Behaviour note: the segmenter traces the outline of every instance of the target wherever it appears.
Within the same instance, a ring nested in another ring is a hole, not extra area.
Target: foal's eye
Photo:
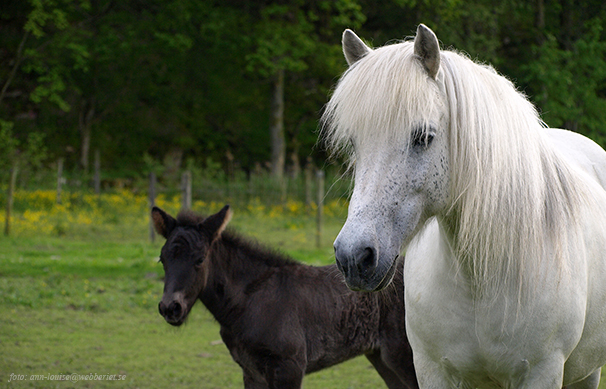
[[[197,259],[195,263],[195,266],[201,266],[204,260],[204,257],[200,257],[202,258]]]
[[[413,131],[411,138],[411,146],[415,148],[422,147],[426,148],[430,146],[435,136],[435,134],[431,131],[420,129],[417,130]]]

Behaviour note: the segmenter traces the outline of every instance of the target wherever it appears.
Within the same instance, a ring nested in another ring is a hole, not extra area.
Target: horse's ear
[[[431,77],[436,79],[440,64],[440,51],[438,39],[431,29],[430,29],[423,24],[420,24],[417,29],[417,34],[414,41],[414,54],[418,56]]]
[[[342,39],[342,45],[344,54],[347,61],[350,66],[359,60],[371,51],[372,51],[352,30],[346,29],[343,34]]]
[[[207,236],[211,242],[218,238],[225,229],[227,225],[231,219],[233,213],[228,204],[217,213],[207,218],[199,224],[199,228],[200,232]]]
[[[152,209],[151,214],[155,230],[161,235],[166,238],[167,238],[177,225],[177,221],[171,216],[161,209],[154,206]]]

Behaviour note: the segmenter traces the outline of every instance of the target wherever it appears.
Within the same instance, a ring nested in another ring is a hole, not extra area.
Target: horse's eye
[[[201,266],[204,260],[204,257],[201,257],[197,259],[195,263],[195,266]]]
[[[417,147],[422,147],[426,148],[430,146],[435,136],[433,132],[429,131],[425,131],[421,129],[417,129],[412,133],[411,142],[412,147],[419,148]]]

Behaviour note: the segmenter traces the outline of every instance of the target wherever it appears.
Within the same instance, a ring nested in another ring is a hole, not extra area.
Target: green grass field
[[[156,310],[162,293],[162,267],[157,261],[163,238],[158,237],[155,243],[150,243],[146,200],[127,193],[108,195],[97,200],[80,194],[61,206],[54,206],[46,194],[22,193],[11,237],[0,236],[0,384],[0,388],[243,388],[241,372],[220,340],[219,326],[200,303],[194,307],[186,324],[178,328],[168,325]],[[235,208],[231,226],[242,233],[278,249],[301,261],[314,265],[333,263],[332,243],[346,217],[346,205],[337,203],[326,206],[321,248],[315,246],[315,217],[307,213],[302,204],[292,203],[271,207],[258,204]],[[386,386],[363,356],[348,362],[306,377],[303,388],[381,388]],[[193,207],[205,213],[218,211],[223,204],[205,204],[198,201]],[[159,205],[174,214],[178,208],[178,199],[161,200]],[[119,380],[110,380],[102,375],[112,376]],[[606,389],[604,380],[599,388]]]
[[[163,238],[157,236],[155,244],[149,243],[146,206],[128,201],[124,204],[92,206],[70,203],[63,214],[47,204],[29,212],[38,214],[29,226],[31,216],[22,212],[15,217],[15,234],[10,237],[0,236],[0,343],[0,388],[243,388],[241,370],[231,358],[227,349],[220,341],[219,326],[200,303],[194,307],[186,324],[179,328],[169,326],[158,313],[157,306],[162,294],[162,267],[157,261]],[[331,244],[344,219],[345,208],[336,205],[328,210],[320,249],[315,247],[315,219],[299,209],[297,203],[282,207],[234,207],[232,226],[242,233],[281,250],[302,261],[316,265],[333,262]],[[304,388],[370,388],[383,387],[382,381],[366,359],[362,357],[304,378]],[[219,210],[221,203],[199,206],[204,213]],[[169,201],[162,205],[174,214],[177,205]],[[94,380],[95,376],[112,375],[119,380]]]

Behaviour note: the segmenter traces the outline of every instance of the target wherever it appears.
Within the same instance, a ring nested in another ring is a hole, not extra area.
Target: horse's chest
[[[467,388],[483,387],[488,388],[514,387],[527,375],[530,364],[537,362],[537,355],[532,349],[531,343],[518,345],[513,340],[523,338],[518,329],[503,317],[503,313],[479,317],[465,304],[452,303],[441,308],[442,316],[436,315],[432,319],[412,320],[409,324],[409,337],[415,353],[423,354],[424,358],[436,367],[442,375],[456,387]],[[437,324],[428,326],[427,320]]]
[[[419,371],[420,376],[430,377],[435,374],[450,381],[457,387],[514,387],[529,374],[530,368],[538,366],[548,358],[559,363],[573,350],[581,335],[585,304],[574,295],[571,283],[542,282],[541,289],[532,294],[528,293],[522,303],[516,300],[516,290],[503,289],[506,293],[492,293],[489,289],[483,298],[474,297],[462,270],[455,267],[445,240],[434,229],[434,234],[408,250],[406,259],[405,280],[406,319],[408,336],[415,355],[415,365],[423,366]],[[579,281],[573,285],[578,288]]]

